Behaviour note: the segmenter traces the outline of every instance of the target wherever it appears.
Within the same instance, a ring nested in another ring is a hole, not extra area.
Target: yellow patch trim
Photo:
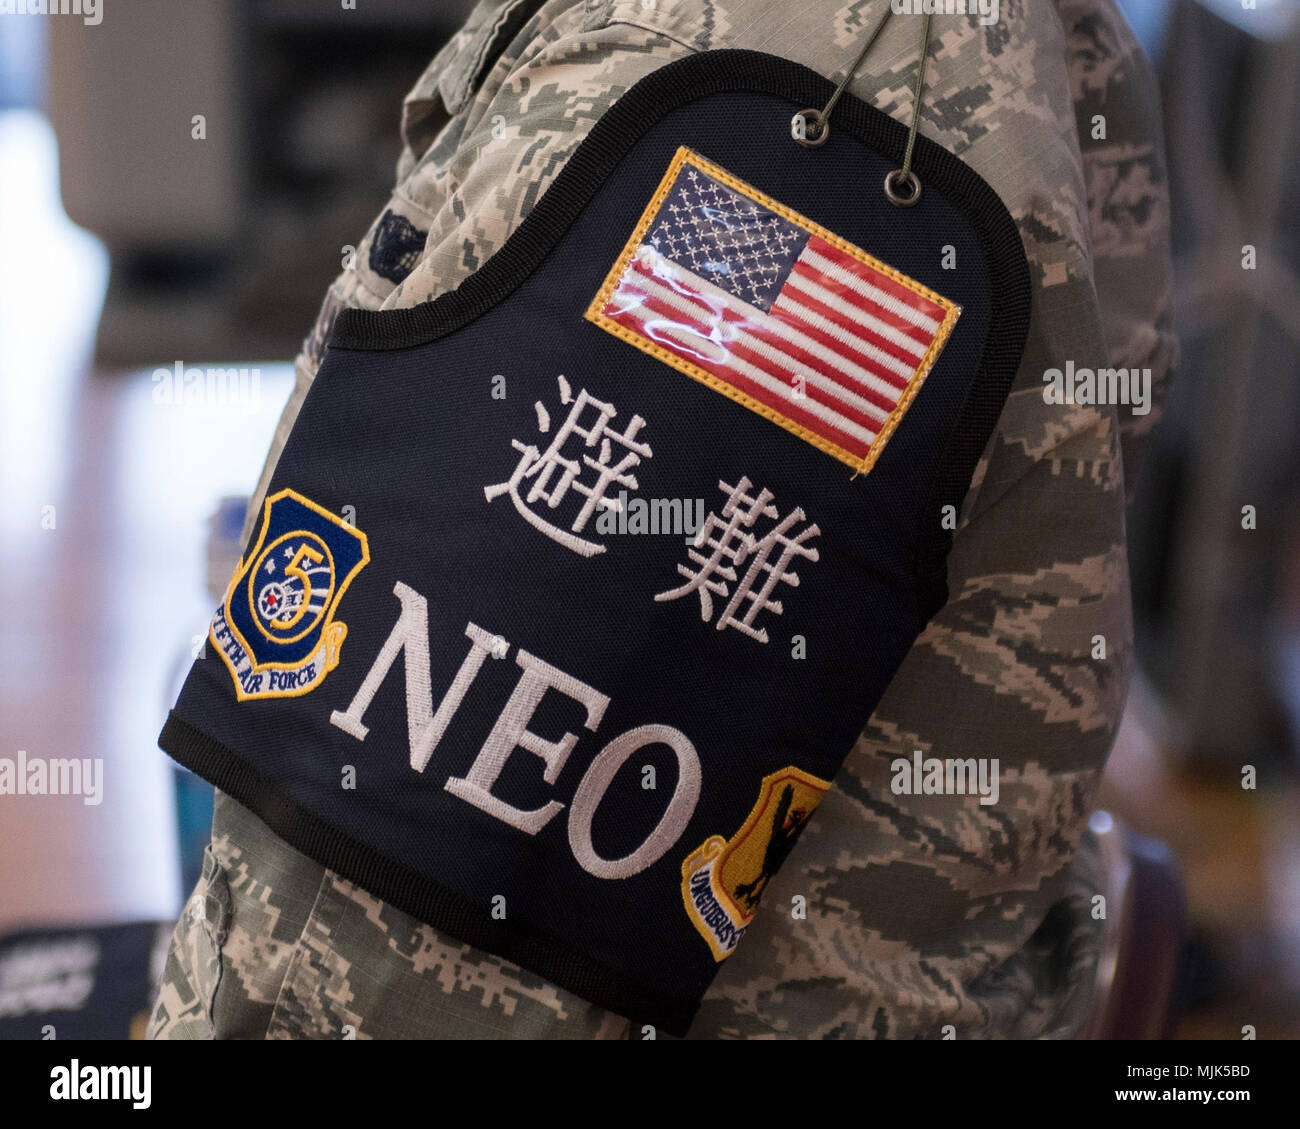
[[[855,469],[855,476],[869,471],[910,406],[947,340],[961,311],[961,307],[877,259],[866,252],[744,182],[685,146],[680,146],[628,241],[584,314],[584,319],[784,428],[824,452]],[[916,366],[896,406],[881,427],[865,456],[858,456],[759,401],[675,353],[613,321],[602,312],[681,171],[688,164],[751,199],[943,309],[944,315],[931,345]]]
[[[764,777],[760,785],[758,797],[740,828],[728,839],[718,835],[711,836],[682,862],[682,893],[689,920],[708,945],[716,961],[721,962],[735,950],[722,948],[694,905],[690,885],[692,877],[705,866],[711,866],[710,889],[720,905],[725,901],[731,907],[722,906],[730,920],[733,911],[741,920],[739,927],[732,921],[733,927],[746,928],[757,910],[744,910],[736,904],[729,891],[713,880],[725,868],[729,856],[740,847],[754,830],[759,820],[768,814],[777,781],[793,779],[821,795],[807,814],[809,818],[821,798],[831,787],[831,782],[821,779],[794,766],[788,766]]]

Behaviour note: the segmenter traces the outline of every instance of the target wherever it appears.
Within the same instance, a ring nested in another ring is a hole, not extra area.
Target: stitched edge
[[[854,468],[856,477],[872,468],[912,402],[948,339],[961,311],[961,307],[754,187],[685,146],[680,146],[609,273],[583,315],[586,320],[769,420],[827,454]],[[602,312],[673,185],[680,170],[687,164],[696,168],[803,229],[942,308],[945,313],[933,341],[912,372],[903,393],[862,457],[854,454],[702,368],[618,323]]]
[[[301,995],[292,982],[301,975],[312,954],[308,937],[319,917],[323,917],[323,904],[331,890],[331,873],[328,868],[323,868],[313,901],[301,931],[295,941],[266,1024],[266,1039],[282,1037],[293,1038],[313,1036],[313,1032],[303,1030],[302,1023],[295,1021],[293,1001]],[[313,935],[318,940],[323,940],[328,950],[326,958],[336,953],[333,941],[333,930],[317,928]]]
[[[470,73],[466,101],[478,94],[491,71],[511,42],[543,6],[543,0],[514,0],[504,6],[489,35],[484,41]]]
[[[760,784],[758,795],[748,814],[732,835],[714,834],[682,860],[680,871],[682,880],[681,891],[688,919],[708,945],[716,962],[722,963],[732,952],[721,952],[692,904],[689,884],[702,857],[714,863],[726,853],[734,851],[753,831],[759,817],[766,811],[770,797],[769,786],[773,780],[793,775],[802,783],[820,794],[807,816],[811,816],[833,784],[793,765],[789,765],[764,776]],[[745,916],[745,912],[724,887],[721,892],[738,914]],[[749,911],[745,929],[758,912],[756,908]],[[717,852],[705,855],[713,843],[718,843]],[[719,891],[714,887],[715,898]]]
[[[480,906],[326,822],[281,791],[278,785],[248,764],[228,746],[171,712],[159,737],[159,744],[171,757],[239,802],[299,851],[369,893],[462,942],[507,959],[589,1001],[618,1014],[652,1023],[674,1036],[685,1035],[699,1002],[673,997],[662,990],[636,983],[630,976],[580,954],[542,930],[489,920]]]

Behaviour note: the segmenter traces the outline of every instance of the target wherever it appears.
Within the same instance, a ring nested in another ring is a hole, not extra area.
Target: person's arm
[[[1094,948],[1084,882],[1070,869],[1122,707],[1131,644],[1123,537],[1123,486],[1115,411],[1044,403],[1041,373],[1052,366],[1107,357],[1106,325],[1094,286],[1085,169],[1074,127],[1070,73],[1078,52],[1076,23],[1064,30],[1050,5],[1037,6],[988,30],[965,20],[937,20],[921,129],[968,161],[1002,195],[1021,227],[1034,278],[1034,319],[1021,371],[962,511],[949,566],[950,599],[914,646],[828,795],[764,898],[766,905],[710,990],[691,1036],[741,1035],[937,1037],[946,1022],[966,1034],[1027,1035],[1067,1031],[1081,1020]],[[856,10],[821,3],[793,29],[777,3],[546,4],[470,94],[440,71],[425,76],[407,107],[409,150],[391,208],[426,236],[420,259],[399,286],[370,269],[381,219],[333,290],[299,365],[299,388],[285,416],[276,450],[312,377],[327,326],[340,305],[409,305],[453,288],[502,244],[600,114],[635,80],[690,50],[739,46],[780,53],[836,77],[862,30]],[[245,992],[255,1025],[270,1023],[275,1033],[329,1036],[348,1023],[365,1035],[626,1036],[628,1023],[506,962],[453,940],[304,860],[226,797],[221,799],[213,832],[230,862],[239,945],[227,950],[221,1014],[233,1017]],[[921,749],[925,756],[998,758],[999,802],[980,806],[977,797],[894,796],[891,762]],[[894,20],[852,90],[906,120],[917,43],[913,21]],[[1113,106],[1134,95],[1123,76],[1145,64],[1125,48],[1112,61],[1103,95]],[[1109,2],[1087,4],[1097,18],[1116,20]],[[790,914],[793,896],[806,897],[807,918]],[[253,1006],[249,984],[271,1002]]]
[[[965,501],[948,566],[950,598],[909,653],[807,832],[767,893],[767,906],[715,982],[691,1034],[941,1038],[950,1023],[956,1036],[1030,1037],[1072,1035],[1087,1016],[1098,946],[1091,904],[1097,873],[1087,818],[1122,712],[1133,655],[1123,509],[1130,476],[1122,459],[1154,423],[1170,364],[1167,201],[1152,69],[1109,0],[1061,2],[1059,25],[1046,5],[980,33],[948,37],[934,58],[925,128],[974,166],[1004,196],[1021,227],[1035,283],[1032,331],[1015,385]],[[1151,412],[1045,402],[1043,374],[1072,360],[1077,365],[1152,368]],[[972,797],[893,795],[891,765],[920,749],[924,757],[996,758],[1001,773],[999,802],[985,806]],[[879,90],[906,89],[899,73],[868,79]],[[1092,139],[1095,113],[1107,115],[1107,139]],[[797,894],[807,900],[806,921],[789,912]]]

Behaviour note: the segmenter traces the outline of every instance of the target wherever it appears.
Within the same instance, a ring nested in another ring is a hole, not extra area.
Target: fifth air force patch
[[[343,310],[271,477],[267,506],[160,739],[165,750],[253,812],[295,848],[419,921],[624,1016],[681,1035],[737,946],[805,890],[809,917],[843,912],[790,874],[805,840],[827,833],[816,810],[908,651],[943,601],[952,531],[941,515],[961,505],[1018,366],[1029,314],[1029,273],[1016,224],[989,187],[957,158],[920,137],[913,165],[926,190],[914,207],[894,208],[879,188],[903,158],[907,127],[845,94],[829,142],[813,151],[787,140],[791,114],[830,97],[828,81],[773,56],[707,51],[656,71],[620,98],[583,141],[502,248],[454,290],[412,309]]]
[[[961,308],[684,147],[680,148],[585,316],[596,324],[761,415],[859,471],[869,470],[912,402],[948,338]]]
[[[239,699],[297,696],[311,692],[337,664],[348,627],[333,616],[351,581],[370,559],[366,535],[307,498],[287,488],[266,499],[259,539],[242,560],[211,623],[209,637],[229,669]]]

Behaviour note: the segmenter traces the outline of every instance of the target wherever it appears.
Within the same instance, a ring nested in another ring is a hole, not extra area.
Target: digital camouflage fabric
[[[1033,321],[1018,377],[959,516],[949,567],[949,601],[918,639],[766,897],[742,947],[720,968],[689,1038],[942,1038],[950,1024],[957,1037],[1070,1037],[1084,1021],[1090,1001],[1100,928],[1089,912],[1102,875],[1086,819],[1121,713],[1132,657],[1123,501],[1174,359],[1169,313],[1167,205],[1155,86],[1149,66],[1110,0],[1001,1],[998,21],[984,26],[976,15],[934,17],[920,130],[967,162],[997,190],[1020,227],[1033,275]],[[339,309],[413,306],[456,287],[503,244],[602,113],[641,77],[688,53],[736,46],[778,54],[838,80],[886,3],[805,3],[795,18],[780,0],[487,1],[439,53],[406,99],[396,191],[331,291],[297,361],[297,381],[250,512],[250,525]],[[150,1031],[157,1038],[263,1037],[644,1038],[642,1030],[510,963],[460,943],[382,902],[291,849],[236,802],[219,795],[205,871],[179,922]],[[983,807],[976,796],[894,796],[890,763],[917,750],[927,756],[998,757],[1001,800]],[[893,16],[849,90],[902,121],[910,115],[920,29],[916,17]],[[1151,368],[1153,411],[1046,402],[1042,374],[1064,364]],[[806,919],[787,911],[797,894],[806,899]]]

